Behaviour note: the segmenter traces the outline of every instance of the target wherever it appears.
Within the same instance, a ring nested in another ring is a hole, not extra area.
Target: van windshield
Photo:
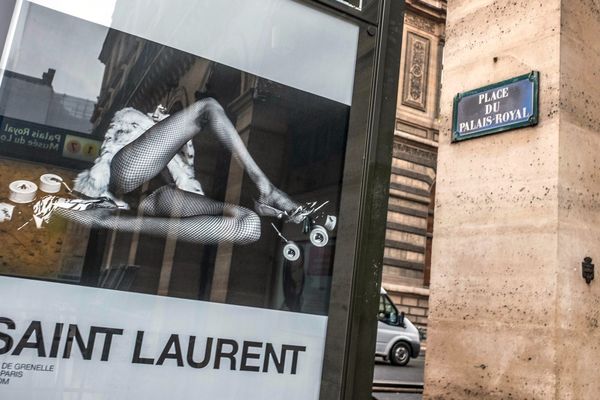
[[[387,295],[381,293],[380,298],[378,319],[383,322],[393,325],[397,325],[398,321],[398,312],[394,305],[390,300]]]

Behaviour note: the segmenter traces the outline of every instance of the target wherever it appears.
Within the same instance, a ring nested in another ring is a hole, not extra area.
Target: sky
[[[111,26],[111,24],[113,13],[117,0],[28,0],[31,2],[69,14],[105,26]]]
[[[96,101],[99,93],[103,75],[104,66],[98,59],[108,28],[86,21],[34,4],[24,7],[15,35],[7,65],[8,70],[35,77],[41,78],[42,74],[51,68],[56,70],[53,86],[55,92]]]

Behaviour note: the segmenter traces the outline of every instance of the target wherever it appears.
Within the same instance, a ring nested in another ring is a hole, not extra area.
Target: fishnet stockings
[[[55,213],[80,224],[96,228],[112,229],[129,232],[140,232],[160,236],[175,236],[184,241],[206,244],[217,244],[223,241],[231,242],[237,244],[246,244],[251,243],[259,239],[261,234],[260,220],[257,214],[246,208],[216,201],[202,195],[184,191],[168,186],[164,186],[156,191],[144,200],[140,205],[143,215],[139,216],[125,215],[117,215],[112,211],[105,209],[92,209],[84,211],[79,211],[57,208]]]
[[[283,211],[294,211],[300,206],[279,189],[274,187],[250,155],[245,145],[219,103],[211,98],[206,98],[155,124],[135,140],[122,148],[112,159],[110,170],[111,174],[109,187],[112,193],[118,195],[131,192],[160,173],[186,142],[205,130],[214,134],[244,168],[259,190],[259,203]],[[218,202],[204,196],[169,187],[163,187],[149,196],[140,205],[142,217],[116,216],[105,210],[87,210],[83,212],[68,210],[59,210],[60,214],[79,223],[91,226],[161,235],[176,233],[183,240],[201,243],[216,243],[220,241],[230,241],[236,243],[250,243],[260,238],[260,222],[257,214],[244,207]]]

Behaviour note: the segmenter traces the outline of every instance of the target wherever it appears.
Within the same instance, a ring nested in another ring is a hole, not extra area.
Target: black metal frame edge
[[[371,397],[379,294],[382,270],[395,120],[404,16],[404,0],[380,0],[378,10],[377,29],[360,19],[328,9],[339,16],[359,25],[359,47],[352,105],[349,127],[342,199],[336,249],[320,395],[320,399],[366,399]]]
[[[380,19],[379,17],[381,4],[384,0],[363,0],[362,8],[358,9],[350,5],[337,0],[307,0],[320,4],[338,12],[345,14],[350,17],[371,24],[379,26]]]

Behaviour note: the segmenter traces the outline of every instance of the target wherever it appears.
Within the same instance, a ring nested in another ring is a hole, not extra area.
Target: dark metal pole
[[[335,263],[321,391],[321,399],[367,399],[371,398],[378,308],[386,223],[398,83],[404,14],[404,0],[381,0],[378,8],[379,16],[377,25],[363,24],[361,28],[355,87],[355,98],[363,96],[370,98],[368,103],[353,101],[349,131],[348,160],[361,160],[359,183],[356,185],[358,205],[356,220],[350,223],[356,231],[349,235],[356,243],[338,243],[338,250],[343,249],[354,253],[343,257],[353,261],[351,267]]]

